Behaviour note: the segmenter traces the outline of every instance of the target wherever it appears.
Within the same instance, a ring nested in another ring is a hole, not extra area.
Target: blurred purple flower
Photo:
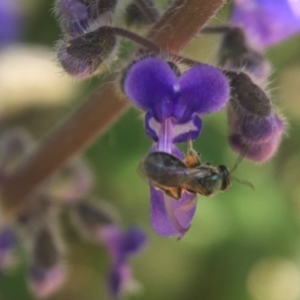
[[[138,107],[146,112],[145,120],[146,134],[156,142],[150,151],[163,151],[182,158],[182,154],[174,144],[197,138],[201,132],[202,122],[198,115],[203,115],[215,112],[225,107],[229,99],[229,84],[225,75],[218,69],[212,66],[204,64],[197,65],[182,74],[169,63],[159,58],[149,57],[133,63],[125,75],[123,89],[130,100]],[[194,215],[196,207],[195,195],[184,192],[180,200],[171,199],[159,190],[155,190],[151,185],[151,221],[153,229],[160,235],[167,236],[177,235],[181,238],[188,229]]]
[[[4,271],[11,267],[13,262],[13,252],[15,248],[17,242],[16,233],[11,229],[7,227],[6,228],[2,228],[0,231],[0,271]]]
[[[23,26],[22,21],[22,17],[19,0],[1,0],[0,3],[0,48],[14,42],[20,38],[22,32]]]
[[[55,8],[59,17],[60,24],[64,32],[71,37],[76,37],[91,31],[97,28],[101,25],[107,24],[111,19],[111,12],[113,12],[117,3],[117,0],[111,0],[107,1],[99,0],[86,1],[78,0],[57,0],[56,3]]]
[[[231,23],[236,26],[243,28],[247,35],[249,42],[255,47],[259,49],[264,49],[280,42],[292,36],[300,31],[300,0],[295,0],[235,0],[231,18]]]
[[[62,261],[62,254],[60,250],[53,232],[49,228],[45,227],[46,228],[40,228],[33,240],[33,244],[31,256],[31,261],[29,266],[28,279],[29,285],[31,289],[35,296],[39,298],[44,298],[49,296],[55,292],[60,288],[64,281],[66,275],[66,271],[64,265]]]
[[[131,268],[128,262],[129,257],[136,254],[145,246],[146,240],[146,236],[144,232],[137,228],[131,228],[125,232],[121,231],[120,228],[115,225],[109,225],[111,226],[106,226],[101,229],[98,236],[100,241],[107,247],[112,263],[112,267],[109,276],[108,281],[110,289],[113,296],[117,297],[125,292],[130,289],[130,285],[135,283],[132,276]]]
[[[54,266],[51,268],[45,268],[39,267],[35,265],[30,267],[29,272],[29,284],[30,288],[35,296],[39,298],[46,298],[53,294],[62,284],[65,280],[66,272],[65,268],[61,265]]]

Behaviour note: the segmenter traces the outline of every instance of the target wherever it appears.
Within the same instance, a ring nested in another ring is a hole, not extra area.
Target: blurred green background
[[[116,207],[122,218],[122,223],[125,227],[134,224],[142,227],[149,235],[148,247],[133,262],[135,278],[141,283],[141,292],[127,299],[170,299],[237,300],[300,300],[300,144],[300,38],[297,37],[269,50],[266,54],[275,68],[269,86],[275,102],[286,116],[289,126],[278,153],[270,162],[260,165],[244,160],[236,172],[236,176],[250,181],[255,185],[256,191],[235,182],[231,189],[212,198],[199,197],[197,213],[190,230],[181,241],[158,236],[152,231],[149,220],[149,196],[147,183],[137,174],[137,166],[151,146],[151,141],[145,134],[142,124],[141,112],[132,108],[86,150],[84,155],[96,177],[94,193],[100,199]],[[102,78],[96,78],[80,83],[68,78],[60,69],[55,69],[56,80],[46,73],[54,71],[50,67],[55,65],[55,58],[47,57],[50,64],[35,69],[34,63],[28,66],[28,59],[21,59],[22,51],[17,62],[6,53],[0,53],[0,71],[1,131],[19,125],[28,129],[38,141],[83,101],[92,90],[101,83]],[[61,221],[67,250],[66,262],[69,274],[66,284],[50,300],[100,300],[108,299],[105,277],[109,267],[108,257],[103,248],[85,241],[71,228],[68,218],[64,216]],[[22,2],[25,16],[23,37],[19,45],[43,46],[51,50],[61,34],[52,10],[53,1],[26,0]],[[227,125],[225,111],[204,118],[203,134],[193,145],[202,155],[205,161],[232,167],[237,157],[230,148],[227,141]],[[0,300],[21,300],[34,299],[28,291],[26,283],[26,262],[20,249],[20,264],[13,273],[0,276]],[[218,42],[217,37],[197,37],[185,51],[185,55],[206,62],[214,63]],[[216,23],[226,22],[228,18],[228,7],[224,7],[212,21]],[[12,89],[7,88],[5,83],[9,78]],[[26,89],[27,79],[31,79],[31,86]],[[129,44],[124,44],[124,52]]]

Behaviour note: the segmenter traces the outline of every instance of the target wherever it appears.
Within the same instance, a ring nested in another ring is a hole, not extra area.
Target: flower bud
[[[29,285],[32,291],[37,297],[42,298],[47,297],[56,291],[60,287],[64,280],[65,276],[65,269],[62,263],[62,255],[56,242],[51,231],[47,228],[43,228],[38,231],[35,237],[33,243],[33,247],[31,255],[31,262],[29,266],[29,273],[28,275]]]
[[[92,202],[79,202],[74,207],[74,211],[75,225],[79,226],[82,232],[89,237],[97,241],[99,240],[99,235],[101,231],[104,227],[110,226],[114,224],[114,220],[111,214],[107,210]]]
[[[96,28],[100,26],[105,24],[107,25],[111,19],[110,15],[114,10],[118,0],[57,0],[55,8],[57,13],[59,17],[59,21],[63,31],[70,37],[76,37],[91,31]]]
[[[65,203],[73,204],[81,200],[87,196],[93,185],[94,180],[90,170],[88,166],[84,161],[77,159],[68,164],[58,175],[54,178],[49,187],[49,193],[53,199],[57,199]]]
[[[275,112],[271,112],[269,116],[260,116],[248,113],[238,116],[232,106],[233,105],[229,105],[228,110],[229,136],[229,142],[233,150],[250,159],[259,162],[263,162],[268,160],[274,155],[280,144],[281,139],[284,132],[284,122],[282,117]]]
[[[242,29],[237,27],[228,28],[224,35],[218,53],[218,57],[220,66],[227,70],[235,70],[237,71],[242,70],[247,72],[254,76],[255,78],[263,81],[270,75],[271,69],[271,65],[263,55],[257,51],[251,48],[248,44],[246,38]]]
[[[89,15],[93,18],[95,19],[103,17],[104,15],[109,13],[113,13],[116,7],[118,1],[116,0],[83,0],[81,1],[85,2],[88,8]]]
[[[103,27],[68,41],[61,41],[57,49],[57,53],[60,64],[67,73],[72,76],[79,79],[84,79],[99,73],[104,68],[104,64],[113,54],[117,47],[117,39],[106,26],[106,28]]]
[[[233,150],[243,155],[247,158],[254,161],[259,162],[264,162],[270,159],[276,152],[280,144],[282,132],[276,131],[269,139],[268,141],[260,143],[250,143],[244,140],[242,136],[238,134],[229,136],[229,143]]]
[[[140,27],[148,25],[152,24],[151,23],[143,13],[139,7],[135,2],[132,2],[126,7],[125,12],[125,22],[127,26],[136,26]],[[150,3],[148,4],[153,6],[153,3]]]
[[[248,113],[259,116],[266,116],[270,115],[272,106],[270,99],[266,93],[259,86],[254,83],[248,75],[242,72],[224,71],[225,75],[229,78],[230,82],[231,91],[230,98],[230,103],[238,116],[239,117],[244,114]]]

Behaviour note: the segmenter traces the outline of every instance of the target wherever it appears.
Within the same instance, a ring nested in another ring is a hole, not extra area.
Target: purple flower
[[[123,81],[123,89],[130,100],[138,107],[146,112],[145,120],[146,134],[156,142],[150,151],[161,151],[170,153],[182,159],[182,155],[179,150],[174,144],[197,138],[201,132],[202,122],[198,115],[203,115],[218,111],[225,107],[229,98],[229,84],[225,75],[217,68],[204,64],[197,65],[182,74],[169,63],[159,58],[149,57],[134,63],[128,70]],[[172,236],[177,235],[181,238],[190,226],[196,207],[196,195],[184,192],[180,200],[175,200],[168,197],[161,191],[151,186],[151,220],[153,229],[159,234],[165,236]]]
[[[108,281],[110,289],[112,295],[116,297],[125,292],[129,290],[135,282],[132,276],[132,272],[128,260],[131,256],[138,253],[145,246],[146,240],[146,236],[144,232],[137,228],[131,228],[125,232],[121,231],[116,225],[110,225],[102,228],[99,232],[99,239],[107,248],[111,258],[112,263],[112,267],[110,272]]]
[[[20,4],[18,0],[1,0],[0,3],[0,47],[4,46],[13,42],[19,39],[21,34],[22,28],[22,17],[20,8]]]
[[[254,47],[262,49],[269,47],[286,39],[299,32],[300,30],[300,1],[288,0],[234,0],[235,4],[232,12],[231,23],[244,29],[250,42]]]

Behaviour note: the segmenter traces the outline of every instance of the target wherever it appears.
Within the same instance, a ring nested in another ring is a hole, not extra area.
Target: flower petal
[[[181,239],[189,228],[195,213],[197,200],[195,194],[183,193],[181,200],[175,200],[168,197],[161,191],[154,188],[155,187],[150,186],[151,214],[151,223],[154,230],[157,234],[170,237],[178,234]]]
[[[174,104],[174,97],[175,93],[173,87],[177,80],[176,74],[175,74],[166,61],[157,58],[149,57],[150,58],[143,59],[133,64],[127,73],[124,82],[124,90],[129,99],[138,107],[146,111],[151,111],[157,121],[162,121],[171,115]]]
[[[280,42],[285,39],[300,31],[300,5],[299,1],[275,0],[277,1],[269,0],[235,0],[235,5],[232,13],[231,20],[232,24],[242,27],[246,32],[250,42],[256,47],[262,49],[273,45]]]
[[[263,117],[251,116],[245,119],[241,124],[241,132],[240,132],[244,139],[250,142],[260,143],[269,141],[277,132],[283,132],[283,124],[281,120],[276,115],[272,114],[271,116],[267,117]]]
[[[177,86],[177,101],[173,115],[178,122],[183,123],[189,121],[194,113],[203,114],[211,113],[219,110],[225,107],[229,99],[230,89],[228,80],[224,74],[217,68],[204,64],[200,64],[193,67],[182,75],[179,79]]]
[[[65,268],[61,265],[54,266],[48,269],[39,267],[35,265],[30,267],[29,274],[29,285],[34,295],[39,298],[46,298],[48,297],[60,288],[64,281],[65,280],[66,272]]]
[[[133,277],[131,267],[127,264],[118,264],[114,266],[113,267],[108,278],[108,283],[110,290],[111,294],[115,297],[122,296],[126,296],[126,294],[133,294],[138,292],[140,288],[139,284]]]
[[[143,231],[138,228],[132,227],[124,234],[124,238],[122,247],[123,255],[126,257],[131,254],[138,253],[145,245],[147,239],[146,235]]]
[[[1,0],[0,3],[0,47],[2,47],[17,41],[19,39],[24,28],[24,24],[22,24],[23,18],[21,10],[21,2],[14,0]]]
[[[186,142],[190,139],[194,140],[197,139],[201,132],[202,128],[202,120],[196,115],[194,115],[190,121],[186,123],[182,124],[174,124],[173,128],[174,134],[173,143],[179,143]]]
[[[281,138],[281,134],[277,133],[271,138],[266,142],[260,143],[248,143],[243,140],[242,136],[238,134],[229,136],[229,143],[233,150],[243,155],[247,158],[254,161],[259,162],[264,162],[270,159],[276,152],[280,144]]]
[[[178,143],[187,142],[190,138],[193,140],[197,138],[201,132],[202,126],[202,121],[197,115],[193,115],[191,119],[187,122],[182,124],[175,123],[173,117],[172,119],[173,143]],[[161,129],[161,123],[157,122],[150,112],[147,112],[145,119],[145,124],[146,132],[149,137],[156,142],[158,141],[158,137]]]

